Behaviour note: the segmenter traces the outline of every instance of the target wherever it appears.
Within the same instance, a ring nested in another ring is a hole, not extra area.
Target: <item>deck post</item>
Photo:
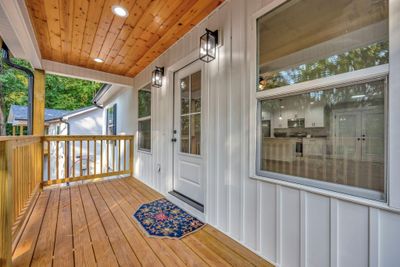
[[[36,136],[44,136],[45,132],[45,73],[43,70],[35,69],[34,72],[34,80],[33,103],[33,112],[32,121],[33,119],[32,128],[32,134]],[[41,180],[43,180],[43,163],[44,159],[43,150],[43,141],[36,151],[37,155],[37,163],[35,167],[35,170],[37,177],[41,177]]]
[[[13,194],[12,187],[11,176],[9,171],[11,166],[9,165],[11,164],[9,159],[10,147],[8,143],[4,141],[0,141],[0,215],[1,213],[0,222],[0,267],[11,266],[12,254],[12,220],[13,216],[12,199]]]
[[[45,74],[43,70],[35,69],[34,74],[34,81],[33,104],[33,124],[32,135],[43,136],[44,134],[44,122],[45,118],[44,114],[45,106]]]

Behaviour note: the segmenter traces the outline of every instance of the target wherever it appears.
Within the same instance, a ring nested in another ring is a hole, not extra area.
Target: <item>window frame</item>
[[[147,83],[147,84],[141,87],[138,91],[138,97],[137,95],[138,103],[138,131],[137,129],[138,135],[138,139],[137,143],[138,151],[142,152],[151,153],[152,151],[152,136],[151,138],[152,130],[152,101],[152,88],[151,83]],[[140,147],[140,138],[139,127],[139,123],[143,121],[148,121],[146,120],[150,120],[150,149]],[[150,92],[150,114],[149,116],[139,117],[139,95],[140,91],[146,91]]]
[[[115,103],[106,108],[106,135],[117,135],[117,104]],[[112,109],[113,118],[112,119],[112,124],[113,132],[115,133],[110,133],[109,130],[110,126],[109,121],[109,110]]]
[[[317,79],[271,89],[260,91],[257,90],[258,80],[259,75],[258,70],[258,26],[257,22],[259,18],[290,0],[275,0],[253,14],[248,21],[248,26],[250,30],[250,37],[247,41],[248,48],[248,65],[250,77],[249,122],[249,139],[250,143],[249,166],[249,170],[250,178],[277,184],[282,184],[287,186],[299,188],[329,196],[336,196],[361,202],[388,204],[391,189],[389,186],[393,179],[389,174],[390,165],[389,158],[389,139],[390,135],[389,120],[390,104],[389,100],[392,95],[392,85],[387,83],[385,87],[385,189],[383,194],[372,190],[314,180],[293,176],[261,170],[260,165],[260,135],[261,131],[260,116],[260,101],[267,99],[271,99],[304,93],[317,90],[325,90],[336,86],[363,82],[386,77],[386,81],[391,80],[389,76],[389,64],[385,64]],[[391,24],[393,13],[389,5],[389,62],[394,61],[392,52],[393,47],[391,38],[394,30]],[[400,10],[400,4],[396,7]]]

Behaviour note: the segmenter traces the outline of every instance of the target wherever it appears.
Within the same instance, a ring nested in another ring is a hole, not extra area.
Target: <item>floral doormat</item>
[[[145,231],[149,237],[169,238],[179,239],[202,228],[205,224],[189,214],[166,199],[162,198],[149,203],[144,204],[140,206],[133,216]]]

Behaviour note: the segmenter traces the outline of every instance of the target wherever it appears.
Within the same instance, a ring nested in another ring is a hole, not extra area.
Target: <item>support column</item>
[[[44,113],[45,107],[45,73],[43,70],[35,69],[34,74],[34,80],[33,103],[33,112],[32,121],[33,119],[32,133],[33,135],[44,136],[44,123],[45,117]]]

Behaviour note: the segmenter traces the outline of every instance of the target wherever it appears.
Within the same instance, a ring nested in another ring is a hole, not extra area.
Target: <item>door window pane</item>
[[[180,151],[183,153],[187,153],[195,155],[200,155],[201,139],[201,70],[180,80],[181,98],[181,116]]]
[[[201,73],[200,71],[191,75],[191,112],[193,113],[197,112],[201,112]]]
[[[189,121],[189,116],[181,116],[181,126],[180,145],[180,151],[183,153],[189,153],[189,126],[190,128]]]
[[[388,0],[364,0],[342,1],[310,0],[291,0],[258,19],[258,55],[259,83],[258,90],[265,90],[353,71],[388,63],[389,59],[388,32]]]
[[[194,114],[196,115],[191,115],[191,120],[190,125],[191,127],[190,131],[191,135],[191,143],[190,148],[191,154],[200,155],[201,139],[201,115],[199,114]]]
[[[190,89],[189,76],[184,78],[180,80],[181,96],[181,114],[188,114],[189,112],[189,105],[190,93]]]
[[[272,173],[277,173],[299,178],[304,178],[372,190],[383,194],[385,190],[385,164],[384,160],[385,150],[385,91],[386,81],[382,79],[318,91],[283,97],[278,99],[260,100],[260,117],[262,128],[260,128],[260,170]],[[289,123],[294,120],[302,123]]]

